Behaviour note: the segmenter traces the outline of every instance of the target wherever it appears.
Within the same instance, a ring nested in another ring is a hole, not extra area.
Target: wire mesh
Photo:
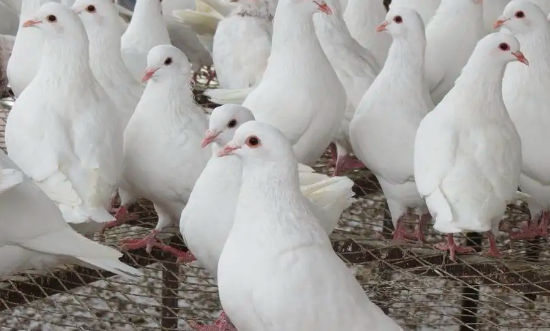
[[[472,255],[460,255],[455,262],[432,246],[444,238],[429,227],[425,243],[410,241],[398,243],[391,240],[392,227],[384,197],[374,176],[366,170],[346,173],[355,182],[356,202],[343,214],[337,230],[331,235],[335,251],[347,262],[368,295],[406,330],[550,330],[550,269],[548,243],[544,240],[511,240],[508,232],[530,217],[526,206],[520,202],[510,206],[497,239],[504,256],[498,259],[483,256],[481,251],[487,251],[486,242],[477,234],[457,237],[465,244],[475,247],[480,253]],[[61,330],[191,330],[185,321],[192,319],[202,322],[212,322],[220,312],[217,289],[214,281],[197,262],[187,265],[177,265],[173,256],[155,249],[149,254],[142,249],[125,253],[123,261],[144,271],[145,277],[134,280],[104,272],[73,266],[66,266],[41,272],[31,271],[0,279],[0,330]],[[94,239],[115,247],[122,238],[141,238],[155,226],[156,217],[152,204],[142,198],[132,209],[140,219],[107,231],[103,236],[96,235]],[[184,247],[177,229],[162,234],[160,238],[172,245]],[[3,148],[4,130],[9,104],[3,103],[0,119],[0,143]],[[332,173],[328,155],[324,155],[315,168],[319,173]],[[197,102],[205,105],[200,89],[196,89]],[[412,220],[406,224],[410,231],[415,226]]]

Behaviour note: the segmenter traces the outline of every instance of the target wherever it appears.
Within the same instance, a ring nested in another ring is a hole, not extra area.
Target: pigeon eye
[[[524,12],[522,11],[518,11],[515,13],[515,17],[518,18],[524,18],[525,16]]]
[[[57,21],[57,19],[55,15],[49,15],[45,18],[47,18],[47,21],[52,23]]]
[[[403,21],[402,17],[398,15],[399,16],[395,16],[394,18],[394,22],[398,24],[401,24]]]
[[[164,64],[164,65],[168,66],[168,65],[172,64],[172,59],[173,58],[169,57],[165,59]]]
[[[259,147],[260,145],[260,139],[258,137],[254,136],[249,136],[251,137],[247,138],[246,143],[249,147],[254,148]]]
[[[228,123],[227,127],[228,125],[228,128],[233,128],[237,125],[237,121],[234,119],[233,119]]]
[[[503,43],[499,44],[499,46],[500,50],[505,51],[509,51],[510,49],[509,45],[506,43]]]
[[[94,5],[90,5],[86,7],[86,11],[90,13],[95,13],[96,11],[96,9]]]

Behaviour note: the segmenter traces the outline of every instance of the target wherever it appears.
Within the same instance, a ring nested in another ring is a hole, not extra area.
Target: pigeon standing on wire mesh
[[[131,22],[122,36],[121,41],[121,48],[122,58],[126,66],[130,71],[136,80],[140,81],[147,66],[147,59],[148,53],[154,46],[171,44],[170,38],[162,12],[161,0],[137,0]]]
[[[434,104],[438,104],[453,86],[462,69],[466,63],[477,43],[485,35],[483,27],[483,11],[482,0],[442,0],[441,4],[426,29],[426,37],[427,41],[425,66],[426,72],[426,79]]]
[[[415,184],[413,164],[414,141],[417,129],[424,117],[434,107],[425,83],[424,74],[424,53],[426,45],[423,20],[415,10],[407,7],[395,7],[388,12],[384,22],[379,25],[376,31],[389,33],[394,39],[383,69],[362,99],[350,124],[350,133],[351,143],[357,156],[375,175],[387,200],[394,228],[393,238],[397,240],[411,237],[406,230],[404,223],[411,209],[418,217],[419,223],[414,237],[422,241],[426,224],[431,218],[425,202],[419,194]]]
[[[363,163],[350,157],[352,150],[349,135],[349,124],[361,99],[380,71],[380,67],[371,52],[360,45],[351,35],[343,19],[339,0],[331,0],[326,2],[331,6],[332,15],[325,15],[321,13],[314,15],[314,21],[318,38],[325,53],[346,91],[347,99],[347,105],[344,118],[341,127],[336,133],[333,144],[331,144],[332,157],[335,165],[334,175],[339,176],[344,170],[364,167]]]
[[[60,208],[66,221],[79,232],[86,235],[96,232],[102,224],[114,219],[108,211],[110,197],[119,181],[122,161],[122,135],[119,118],[113,115],[115,106],[95,78],[89,66],[88,41],[85,30],[78,16],[64,5],[51,2],[42,6],[35,17],[24,22],[23,27],[27,29],[35,29],[44,34],[45,41],[42,53],[44,59],[34,79],[16,101],[7,120],[6,131],[6,144],[10,157]]]
[[[87,267],[103,269],[121,275],[142,276],[141,272],[119,261],[122,254],[114,249],[97,243],[75,232],[64,220],[58,208],[32,181],[28,179],[4,153],[0,152],[0,277],[5,276],[31,268],[40,271],[64,264],[74,263]]]
[[[419,13],[423,20],[424,26],[427,26],[429,22],[434,15],[442,0],[393,0],[390,4],[390,9],[395,8],[399,6],[404,6],[409,7],[413,9]],[[511,0],[504,0],[509,1]]]
[[[216,155],[233,137],[234,133],[242,124],[254,120],[252,113],[246,108],[236,105],[225,105],[215,109],[210,118],[209,128],[203,141],[202,146],[212,145],[212,157],[196,183],[188,203],[183,211],[180,221],[180,230],[190,250],[212,276],[216,277],[218,262],[223,246],[232,226],[241,182],[242,164],[237,158],[221,158]],[[346,177],[329,177],[323,174],[315,173],[313,169],[299,164],[299,178],[301,191],[307,199],[308,204],[328,235],[333,231],[344,209],[350,206],[353,201],[353,181]],[[193,322],[189,324],[196,330],[208,330],[209,326],[201,326]],[[223,314],[215,325],[223,324]]]
[[[503,15],[495,22],[495,27],[504,27],[511,31],[521,44],[522,51],[530,61],[529,67],[519,63],[511,63],[507,66],[503,82],[503,98],[509,114],[521,138],[522,148],[522,165],[519,185],[521,190],[532,197],[529,206],[531,218],[526,227],[512,237],[533,239],[538,236],[548,237],[548,220],[550,209],[550,151],[543,146],[545,142],[550,140],[550,133],[547,129],[550,125],[550,96],[548,92],[550,84],[550,23],[546,16],[538,6],[528,1],[513,1],[505,8]]]
[[[142,239],[126,239],[122,241],[124,249],[136,249],[145,246],[149,252],[154,246],[170,252],[176,250],[163,244],[156,239],[157,234],[165,228],[176,224],[196,182],[211,156],[211,152],[201,148],[202,137],[208,126],[206,115],[202,109],[195,103],[190,85],[192,73],[191,66],[186,56],[176,47],[169,45],[159,45],[150,50],[148,57],[148,64],[143,81],[148,82],[143,95],[125,131],[124,140],[123,180],[119,189],[122,201],[122,208],[126,208],[133,200],[127,201],[125,196],[142,196],[153,202],[158,218],[156,229]],[[108,226],[124,223],[122,219]]]
[[[520,50],[520,44],[514,36],[508,33],[493,33],[479,41],[474,51],[452,89],[432,112],[425,117],[418,130],[415,143],[414,166],[414,174],[419,192],[426,200],[429,209],[435,220],[434,229],[447,234],[447,242],[436,245],[437,249],[450,251],[450,256],[454,260],[456,252],[473,252],[473,247],[461,247],[455,244],[452,233],[467,232],[486,232],[490,242],[490,256],[500,256],[495,240],[500,222],[506,210],[507,202],[512,200],[518,187],[522,160],[521,142],[518,133],[507,112],[502,95],[502,82],[505,69],[509,62],[518,61],[526,65],[529,63]]]
[[[272,42],[272,49],[267,68],[260,83],[246,99],[243,105],[252,111],[256,120],[276,126],[284,133],[291,142],[299,162],[306,165],[313,165],[323,153],[341,126],[346,106],[346,96],[345,91],[323,50],[317,38],[313,21],[313,14],[320,11],[327,15],[333,14],[326,3],[312,0],[297,1],[293,0],[280,0],[276,12]]]
[[[387,12],[383,2],[379,0],[349,0],[348,5],[345,11],[344,16],[345,21],[353,38],[354,38],[365,48],[372,52],[382,68],[386,60],[389,48],[391,44],[391,38],[387,35],[376,34],[375,30],[377,25],[384,20]]]
[[[27,28],[22,25],[25,21],[34,17],[41,5],[41,0],[23,0],[22,3],[20,17],[20,23],[13,49],[7,68],[7,73],[10,85],[15,96],[18,97],[34,78],[40,66],[43,52],[42,49],[44,41],[44,35],[37,29],[31,29]]]
[[[234,89],[247,88],[259,84],[266,68],[271,49],[271,38],[273,26],[272,21],[272,15],[269,11],[268,4],[270,0],[238,0],[240,6],[229,16],[223,19],[218,25],[214,38],[213,57],[220,88]]]
[[[239,331],[253,331],[304,330],[327,331],[341,330],[354,331],[397,331],[402,329],[378,307],[372,303],[345,263],[337,256],[326,233],[302,195],[299,185],[297,162],[291,144],[282,132],[266,123],[252,121],[242,125],[236,132],[234,138],[219,152],[219,156],[239,158],[243,165],[242,183],[235,214],[235,221],[221,254],[218,269],[218,284],[222,306],[230,319]]]
[[[73,9],[80,17],[86,30],[89,40],[90,67],[94,75],[116,106],[117,114],[120,118],[121,130],[123,132],[135,109],[143,92],[143,88],[132,76],[130,72],[125,66],[121,56],[120,39],[122,31],[117,10],[111,0],[77,0],[73,5]]]

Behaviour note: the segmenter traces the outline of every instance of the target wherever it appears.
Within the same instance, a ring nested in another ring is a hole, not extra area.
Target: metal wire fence
[[[519,203],[510,206],[497,239],[504,256],[500,259],[486,257],[480,254],[458,256],[456,263],[432,246],[444,238],[429,227],[425,243],[409,241],[399,244],[391,240],[392,227],[383,195],[375,178],[366,170],[347,173],[355,182],[356,202],[343,214],[338,227],[331,237],[335,251],[347,262],[371,299],[407,330],[550,330],[550,253],[544,240],[511,240],[507,233],[529,217],[525,204]],[[77,266],[65,266],[40,273],[31,271],[0,279],[0,330],[61,330],[191,330],[185,321],[192,319],[204,322],[212,322],[220,311],[215,282],[197,262],[190,265],[177,265],[173,256],[156,250],[149,254],[142,249],[125,253],[123,261],[144,271],[145,277],[135,280]],[[148,233],[157,222],[153,206],[145,199],[132,208],[140,215],[138,220],[110,230],[94,239],[115,247],[121,238],[140,237]],[[479,234],[470,234],[459,239],[479,252],[486,243]],[[163,241],[184,248],[181,237],[176,231],[165,231]],[[329,173],[333,170],[328,164],[328,156],[324,156],[315,168],[320,172]],[[4,104],[0,117],[0,139],[3,147],[4,124],[8,111]],[[199,90],[196,95],[199,102],[204,101]],[[407,224],[410,231],[415,224],[411,222]]]

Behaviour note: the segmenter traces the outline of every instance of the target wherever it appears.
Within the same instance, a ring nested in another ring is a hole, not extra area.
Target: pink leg
[[[181,263],[185,264],[190,263],[194,261],[196,261],[196,259],[193,254],[189,251],[185,252],[177,249],[173,247],[166,245],[159,241],[157,241],[153,246],[173,255],[177,257],[177,259],[176,263]]]
[[[434,248],[439,249],[437,250],[447,251],[447,249],[450,253],[450,258],[454,261],[456,256],[456,252],[461,253],[471,253],[475,252],[474,248],[472,247],[462,247],[458,245],[454,242],[453,234],[448,234],[447,237],[447,241],[444,243],[440,243],[435,245]]]
[[[105,223],[103,227],[100,231],[100,234],[102,234],[108,229],[117,226],[121,225],[131,220],[136,220],[140,217],[137,215],[128,215],[128,207],[130,206],[124,205],[122,206],[116,210],[116,212],[114,216],[115,220]]]
[[[355,159],[348,155],[337,157],[337,159],[336,164],[333,176],[339,176],[342,172],[346,170],[359,169],[363,168],[366,166],[360,161]]]
[[[333,143],[332,142],[329,146],[329,148],[331,155],[332,160],[329,160],[329,164],[332,166],[335,166],[337,161],[337,148],[335,144]]]
[[[407,214],[405,214],[398,219],[397,224],[393,233],[393,240],[399,241],[402,240],[406,239],[410,236],[407,232],[406,229],[403,224],[403,221],[406,215]]]
[[[495,237],[492,231],[487,231],[486,234],[489,240],[490,245],[490,249],[488,253],[486,255],[497,258],[503,257],[497,246],[496,243]]]
[[[425,238],[424,239],[424,234],[426,230],[427,224],[431,219],[431,215],[429,214],[425,214],[420,217],[419,222],[411,239],[416,239],[421,242],[424,242]]]
[[[215,322],[214,325],[203,325],[198,323],[194,321],[189,321],[188,324],[191,328],[197,331],[236,331],[236,329],[228,318],[223,310],[220,316]]]
[[[123,239],[119,242],[123,245],[119,246],[121,250],[133,250],[145,247],[147,252],[150,253],[152,249],[152,247],[159,243],[156,237],[160,231],[154,229],[150,234],[145,237],[141,239]]]
[[[514,232],[510,233],[511,238],[514,239],[532,239],[536,238],[539,234],[539,229],[536,224],[536,220],[529,220],[521,227],[519,232]]]
[[[540,223],[537,229],[538,229],[538,233],[541,237],[545,238],[548,238],[548,223],[549,213],[548,211],[544,211],[542,215],[542,218]]]

